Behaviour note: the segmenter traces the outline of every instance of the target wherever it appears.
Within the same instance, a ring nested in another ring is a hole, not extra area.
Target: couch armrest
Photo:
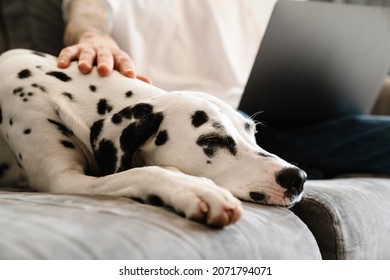
[[[293,208],[294,212],[309,227],[316,239],[324,259],[390,259],[390,245],[389,241],[390,223],[390,180],[375,178],[353,178],[349,179],[343,179],[308,181],[306,189],[305,198]]]

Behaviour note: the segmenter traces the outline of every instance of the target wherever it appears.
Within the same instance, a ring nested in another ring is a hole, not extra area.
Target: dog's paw
[[[227,190],[214,185],[214,183],[210,183],[205,186],[199,186],[190,190],[187,202],[182,209],[186,217],[192,220],[204,223],[211,226],[220,228],[234,223],[239,220],[242,214],[242,206],[241,201],[236,198]]]

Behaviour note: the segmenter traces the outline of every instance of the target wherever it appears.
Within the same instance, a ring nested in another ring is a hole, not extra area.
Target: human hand
[[[60,53],[57,59],[57,66],[60,68],[68,68],[72,60],[78,60],[78,67],[81,73],[86,74],[90,73],[96,61],[96,63],[98,72],[100,76],[105,77],[109,76],[114,69],[118,71],[125,76],[132,78],[136,78],[151,84],[151,80],[147,77],[136,73],[134,63],[129,55],[120,49],[116,42],[109,35],[100,35],[93,33],[85,33],[80,39],[77,44],[64,48]]]

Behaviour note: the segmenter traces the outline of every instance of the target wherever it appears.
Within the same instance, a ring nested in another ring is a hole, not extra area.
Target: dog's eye
[[[234,141],[232,137],[224,135],[212,134],[208,135],[204,135],[204,137],[200,137],[198,138],[198,142],[202,143],[204,145],[217,145],[221,146],[225,145],[230,146]]]
[[[202,142],[205,144],[208,144],[219,143],[223,142],[222,137],[215,135],[214,136],[210,136],[202,138]]]
[[[209,155],[214,154],[217,148],[227,149],[232,155],[236,155],[237,151],[236,144],[234,140],[231,136],[228,136],[211,133],[212,134],[208,134],[202,135],[200,136],[197,141],[197,145],[203,147],[204,151],[207,151],[206,155],[211,156]]]

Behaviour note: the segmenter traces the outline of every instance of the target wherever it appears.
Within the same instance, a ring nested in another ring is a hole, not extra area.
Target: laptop
[[[268,125],[277,126],[292,126],[312,124],[347,114],[369,113],[373,106],[390,67],[390,9],[386,8],[318,2],[278,1],[275,6],[261,44],[238,109],[251,115],[261,112],[256,118]]]

